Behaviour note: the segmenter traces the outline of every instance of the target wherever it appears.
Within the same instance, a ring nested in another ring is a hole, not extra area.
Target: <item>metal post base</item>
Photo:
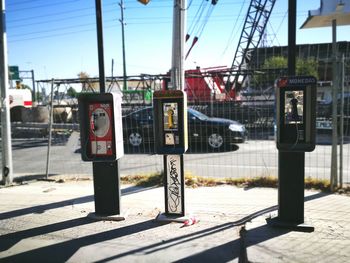
[[[314,226],[311,225],[305,222],[299,224],[299,223],[288,222],[282,221],[278,216],[276,217],[271,217],[266,219],[267,224],[272,227],[282,228],[294,231],[303,232],[310,232],[308,233],[314,232]]]
[[[86,216],[89,218],[90,218],[94,220],[103,221],[124,221],[126,219],[126,215],[119,215],[121,214],[115,215],[111,215],[107,216],[99,215],[95,213],[90,213]]]

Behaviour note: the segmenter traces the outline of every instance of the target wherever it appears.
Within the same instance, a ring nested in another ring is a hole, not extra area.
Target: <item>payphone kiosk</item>
[[[124,153],[123,144],[122,119],[121,102],[122,98],[121,94],[115,93],[81,93],[78,98],[80,124],[81,154],[83,161],[89,161],[93,163],[93,176],[95,209],[95,214],[102,216],[113,216],[123,221],[124,217],[116,215],[120,215],[120,183],[118,163],[118,159],[122,157]]]
[[[317,79],[311,76],[292,76],[290,77],[281,77],[276,82],[276,113],[277,135],[277,147],[280,151],[295,152],[309,152],[314,150],[315,146],[316,118],[316,87]]]
[[[181,90],[163,90],[161,91],[155,91],[153,95],[154,121],[155,150],[157,154],[181,154],[185,153],[188,147],[187,116],[187,99],[186,94]]]
[[[185,216],[185,211],[184,174],[183,155],[186,151],[188,147],[187,122],[187,100],[186,93],[181,90],[162,90],[153,92],[154,125],[155,147],[155,152],[158,154],[163,154],[164,166],[165,213],[166,217],[170,216]]]
[[[81,145],[81,152],[82,160],[96,162],[114,161],[122,157],[124,153],[123,144],[122,118],[121,103],[121,95],[117,93],[103,93],[99,94],[95,93],[81,93],[78,98],[79,109]]]

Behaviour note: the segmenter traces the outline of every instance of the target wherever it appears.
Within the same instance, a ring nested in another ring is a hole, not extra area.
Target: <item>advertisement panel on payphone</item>
[[[90,123],[89,141],[90,143],[90,151],[92,155],[113,155],[113,151],[112,124],[112,105],[109,103],[94,103],[89,105],[89,114],[88,112]]]
[[[164,135],[165,145],[172,145],[179,144],[178,125],[178,103],[164,103],[163,106],[163,121]]]
[[[291,123],[298,124],[302,124],[303,122],[303,110],[304,92],[300,90],[296,91],[286,91],[285,94],[285,111],[284,109],[285,114],[285,118],[284,123],[287,124],[293,124]]]
[[[154,123],[155,149],[158,154],[182,154],[186,151],[188,146],[187,125],[187,100],[186,93],[180,90],[163,90],[161,91],[155,91],[153,95]]]

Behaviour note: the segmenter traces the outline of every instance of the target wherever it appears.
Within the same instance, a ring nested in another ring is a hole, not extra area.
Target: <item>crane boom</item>
[[[252,57],[249,49],[258,47],[266,27],[268,21],[274,6],[276,0],[251,0],[245,20],[233,61],[231,68],[231,71],[227,80],[225,90],[229,91],[232,89],[237,87],[239,77],[242,76],[242,80],[241,82],[242,84],[246,76],[247,75],[241,72],[247,69],[246,63],[250,61]]]

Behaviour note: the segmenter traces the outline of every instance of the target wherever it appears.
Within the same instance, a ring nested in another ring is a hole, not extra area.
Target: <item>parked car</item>
[[[188,131],[189,147],[190,147],[196,144],[200,144],[207,147],[212,150],[220,150],[232,144],[243,143],[247,138],[247,131],[244,125],[236,121],[227,119],[209,117],[202,113],[188,107]],[[123,117],[123,134],[126,147],[137,148],[142,146],[142,145],[154,143],[153,126],[153,107],[146,107],[144,108],[130,113]]]

